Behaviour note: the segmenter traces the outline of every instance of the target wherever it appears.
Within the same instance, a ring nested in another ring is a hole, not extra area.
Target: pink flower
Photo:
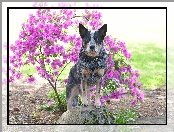
[[[132,66],[128,65],[127,70],[129,73],[131,71],[131,67]]]
[[[144,94],[143,93],[139,93],[138,98],[142,103],[144,100]]]
[[[58,73],[60,72],[56,71],[54,73],[55,76],[58,76]]]
[[[55,81],[55,80],[52,76],[51,78],[51,82],[54,83]]]
[[[140,74],[138,73],[136,73],[136,77],[139,78],[140,76]]]
[[[107,74],[107,78],[110,79],[113,77],[113,69],[109,69],[106,74]]]
[[[49,64],[50,63],[50,59],[48,58],[44,61]]]
[[[105,104],[105,100],[101,99],[100,98],[100,102],[102,105]]]
[[[111,62],[112,60],[112,56],[110,55],[107,60],[107,62]]]
[[[67,84],[68,80],[67,78],[66,80],[65,78],[64,83]]]
[[[35,78],[33,77],[29,77],[27,80],[28,83],[36,81],[35,80]]]
[[[22,74],[22,72],[19,72],[16,74],[16,78],[19,79],[21,78]]]
[[[132,90],[132,96],[135,96],[137,93],[137,89],[135,88],[133,89]]]
[[[103,97],[102,95],[102,99],[106,101],[107,99],[108,101],[108,96],[104,95]]]
[[[91,93],[90,92],[90,97],[93,98],[95,98],[95,94]]]
[[[111,93],[109,97],[115,99],[117,99],[121,98],[121,95],[118,90],[115,90],[115,91]]]
[[[91,91],[91,92],[96,90],[96,86],[95,86],[89,90]]]
[[[49,79],[53,76],[50,74],[46,73],[46,76],[44,76],[48,79]]]
[[[48,104],[49,105],[54,104],[54,102],[53,101],[49,101]]]
[[[128,84],[129,83],[129,79],[127,77],[125,80],[125,84]]]
[[[15,79],[11,76],[10,75],[9,82],[13,82],[14,80]]]
[[[137,102],[137,99],[135,99],[131,102],[130,106],[134,106]]]
[[[16,71],[13,69],[9,69],[12,75],[14,75]]]
[[[131,89],[135,88],[134,87],[132,83],[129,85],[130,90]]]
[[[127,68],[122,68],[121,71],[123,72],[127,72]]]
[[[113,75],[115,79],[119,80],[120,78],[120,73],[116,70]]]
[[[105,81],[102,81],[102,87],[104,87],[105,83]]]

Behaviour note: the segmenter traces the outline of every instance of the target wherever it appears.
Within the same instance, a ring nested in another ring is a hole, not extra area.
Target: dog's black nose
[[[95,47],[93,44],[91,47],[90,45],[90,49],[94,49]]]

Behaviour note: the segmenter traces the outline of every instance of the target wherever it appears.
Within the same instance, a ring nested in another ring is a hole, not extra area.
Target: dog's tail
[[[73,99],[72,106],[72,107],[76,107],[78,104],[78,96],[77,96]]]

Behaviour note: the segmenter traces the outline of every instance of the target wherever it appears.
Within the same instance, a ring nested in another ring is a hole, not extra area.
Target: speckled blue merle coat
[[[103,36],[98,33],[99,31],[96,33],[90,33],[90,31],[86,31],[86,35],[87,37],[87,34],[89,39],[89,34],[91,38],[88,43],[86,43],[85,36],[82,35],[84,34],[80,34],[82,38],[83,44],[82,43],[82,48],[80,49],[79,58],[76,64],[72,67],[70,71],[66,88],[66,94],[67,106],[70,99],[70,104],[68,105],[72,104],[72,108],[73,107],[77,106],[78,102],[78,95],[82,93],[82,91],[81,87],[83,87],[83,85],[81,85],[83,80],[87,80],[88,84],[87,82],[88,87],[92,88],[96,83],[99,79],[100,81],[100,87],[101,85],[102,78],[106,71],[106,67],[107,67],[106,61],[108,57],[108,55],[105,50],[103,42],[104,36]],[[90,45],[92,45],[96,46],[99,50],[97,54],[98,55],[93,56],[89,55],[90,52],[94,50],[94,48]],[[100,75],[96,72],[95,71],[99,69],[104,69],[104,73],[102,76]],[[98,43],[94,43],[96,42],[94,39],[95,35],[100,38],[96,40],[100,41]],[[83,70],[88,71],[90,72],[86,75],[83,72]],[[87,47],[88,45],[90,50],[88,53]],[[67,108],[69,109],[68,106]]]

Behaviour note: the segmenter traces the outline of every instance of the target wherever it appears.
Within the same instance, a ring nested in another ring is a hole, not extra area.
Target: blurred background
[[[111,34],[115,37],[122,41],[124,41],[129,44],[130,43],[134,42],[153,43],[157,44],[162,47],[165,47],[165,42],[166,21],[166,10],[164,9],[99,9],[99,10],[102,14],[102,19],[104,24],[106,23],[108,27],[108,31],[107,34]],[[19,32],[21,28],[21,24],[27,19],[30,13],[36,14],[36,9],[12,9],[14,10],[10,10],[10,24],[9,22],[10,28],[10,43],[13,43],[18,37]],[[32,3],[26,4],[28,3],[20,3],[16,2],[18,3],[8,3],[8,6],[15,6],[13,5],[24,6],[28,5],[32,6]],[[83,6],[86,4],[82,3],[75,3],[79,6]],[[102,3],[100,4],[99,2],[99,5],[104,6],[109,6],[107,5]],[[3,21],[3,25],[5,25],[8,23],[5,21]],[[5,15],[6,11],[5,9],[3,15]],[[88,4],[93,5],[93,2]],[[6,30],[7,29],[3,26],[4,30]],[[112,6],[111,4],[108,5]],[[79,11],[82,12],[83,10]]]

